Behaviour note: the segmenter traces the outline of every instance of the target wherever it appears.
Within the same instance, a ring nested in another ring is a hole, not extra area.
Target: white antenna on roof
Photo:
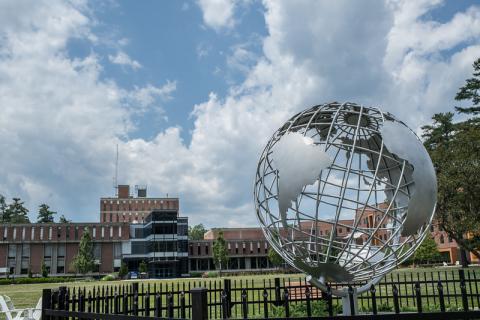
[[[116,146],[116,155],[115,168],[115,172],[114,181],[115,196],[118,196],[118,143]]]

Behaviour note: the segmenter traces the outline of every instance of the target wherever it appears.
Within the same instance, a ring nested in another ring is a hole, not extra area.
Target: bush
[[[122,262],[121,265],[121,266],[118,273],[119,278],[123,278],[122,279],[127,276],[128,272],[128,268],[126,264],[127,263]]]
[[[322,300],[317,301],[312,301],[311,306],[312,316],[318,317],[321,316],[328,316],[328,308],[326,302]],[[307,317],[307,307],[305,302],[302,303],[294,304],[289,304],[289,309],[290,317],[294,318],[299,317]],[[281,318],[285,317],[285,310],[284,306],[271,306],[271,318]]]
[[[202,275],[203,278],[215,278],[219,276],[219,273],[215,271],[211,271],[207,272],[204,272]]]
[[[197,278],[202,277],[203,273],[201,272],[190,272],[190,277],[194,277]]]
[[[117,275],[115,274],[109,274],[105,276],[100,279],[100,281],[113,281],[117,279]]]
[[[0,279],[0,285],[21,284],[26,284],[45,283],[53,283],[70,282],[77,281],[78,279],[70,277],[53,277],[51,278],[26,278],[4,279]]]

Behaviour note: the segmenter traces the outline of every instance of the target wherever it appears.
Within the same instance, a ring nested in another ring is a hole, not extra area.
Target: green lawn
[[[81,282],[71,282],[63,284],[39,284],[5,285],[0,286],[0,294],[5,294],[11,297],[16,307],[21,308],[34,306],[41,295],[42,289],[47,288],[57,288],[62,285],[74,289],[85,288],[87,293],[95,288],[96,292],[100,288],[110,288],[120,286],[128,286],[134,281],[112,281],[108,282],[92,281],[83,281]],[[412,281],[432,280],[431,274],[433,270],[433,280],[443,280],[447,306],[454,308],[461,307],[461,299],[453,299],[446,294],[460,294],[458,283],[448,282],[452,280],[459,280],[458,268],[416,268],[414,269],[398,269],[385,277],[381,282]],[[168,291],[185,288],[186,289],[200,286],[218,289],[222,287],[223,278],[203,279],[192,278],[188,279],[162,280],[134,280],[145,286],[156,286],[156,290]],[[262,288],[267,285],[273,286],[273,279],[278,276],[288,283],[289,279],[292,282],[305,281],[302,274],[290,274],[288,275],[251,275],[230,277],[232,284],[232,288]],[[426,297],[422,300],[426,310],[434,308],[438,305],[438,299],[432,297],[436,294],[436,284],[422,285],[422,295],[431,295],[431,297]],[[414,308],[414,299],[401,296],[412,295],[414,291],[413,285],[399,285],[401,307],[405,310]],[[379,297],[392,296],[391,285],[379,285],[375,294]],[[480,267],[471,267],[466,272],[466,277],[480,280]],[[262,290],[249,291],[248,300],[262,300]],[[378,304],[387,310],[394,307],[392,298],[383,299]],[[258,315],[263,312],[262,305],[250,305],[249,313]],[[478,287],[474,283],[467,286],[467,293],[478,293]],[[370,307],[368,300],[359,300],[360,308],[367,311]],[[469,298],[470,308],[479,306],[477,296]],[[241,301],[241,293],[239,289],[233,296],[233,301]],[[220,302],[220,295],[209,295],[210,301]],[[233,311],[240,315],[240,304]],[[175,305],[178,301],[178,296],[174,296]],[[153,306],[153,296],[150,304]],[[167,304],[164,299],[163,304]],[[187,297],[187,306],[189,301]]]

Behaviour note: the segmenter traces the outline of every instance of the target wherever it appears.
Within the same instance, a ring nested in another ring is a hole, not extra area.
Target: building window
[[[15,226],[13,229],[13,239],[16,240],[17,229]]]
[[[444,241],[444,236],[442,235],[440,235],[440,243],[443,244],[444,244],[445,240]]]
[[[200,255],[201,255],[201,248],[199,244],[197,247],[197,254]]]
[[[110,229],[110,234],[109,235],[110,239],[113,238],[113,226],[111,226]]]
[[[122,226],[119,226],[118,229],[118,237],[121,238],[122,236]]]
[[[105,235],[105,228],[103,227],[101,227],[101,238],[104,239]]]
[[[31,227],[31,240],[34,240],[35,234],[35,227]]]
[[[44,229],[42,226],[40,229],[40,240],[43,240],[44,236]]]
[[[75,228],[75,232],[74,236],[75,240],[78,240],[79,234],[79,228],[77,225]]]
[[[14,274],[15,273],[16,257],[16,252],[17,246],[15,245],[9,245],[8,248],[8,265],[10,273],[10,274]]]
[[[22,240],[25,240],[26,233],[26,229],[24,226],[22,229]]]
[[[209,248],[208,244],[206,244],[205,249],[206,256],[207,255],[209,255]]]
[[[48,239],[51,240],[52,240],[52,227],[49,227],[48,234]]]

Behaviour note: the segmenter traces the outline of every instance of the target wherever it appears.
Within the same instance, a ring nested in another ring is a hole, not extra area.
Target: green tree
[[[220,273],[221,273],[223,267],[225,267],[228,262],[228,250],[226,244],[226,242],[223,235],[223,231],[219,231],[218,235],[213,245],[213,257],[214,263],[217,269],[219,269]]]
[[[124,278],[128,273],[128,268],[125,262],[123,262],[122,261],[121,266],[119,270],[118,275],[120,278]]]
[[[67,219],[66,218],[63,214],[62,214],[59,219],[58,223],[69,223],[72,221]]]
[[[465,120],[454,122],[452,112],[433,115],[433,124],[422,127],[425,140],[425,145],[432,159],[437,175],[438,189],[436,213],[436,218],[444,231],[458,243],[462,250],[462,256],[466,257],[465,250],[471,252],[480,259],[480,196],[480,152],[480,123],[478,115],[480,111],[478,91],[480,87],[480,59],[474,63],[474,78],[468,79],[466,85],[460,89],[456,97],[457,100],[472,99],[473,106],[466,108],[456,107],[457,112],[470,116]],[[462,258],[462,264],[466,265],[466,258]]]
[[[5,214],[8,218],[7,222],[14,223],[30,223],[30,221],[28,217],[28,214],[29,210],[28,209],[24,207],[24,202],[21,201],[20,198],[13,198],[13,203],[10,204],[6,210],[6,214]]]
[[[412,260],[414,264],[425,264],[437,262],[441,259],[441,255],[438,250],[437,245],[432,235],[429,232],[428,234],[420,245],[415,252],[411,260]]]
[[[204,235],[207,231],[203,224],[198,224],[192,227],[190,225],[188,231],[188,236],[189,240],[202,240],[204,239]]]
[[[84,275],[94,270],[95,263],[94,261],[93,244],[88,227],[87,229],[86,227],[80,241],[78,253],[74,258],[73,262],[73,266],[77,273],[84,274]]]
[[[471,101],[472,105],[468,107],[464,108],[460,107],[456,107],[456,110],[461,113],[464,113],[476,116],[480,115],[480,57],[473,64],[474,71],[473,73],[473,77],[466,80],[466,82],[464,86],[460,88],[455,97],[456,101]],[[473,120],[479,120],[477,118]]]
[[[41,274],[43,278],[47,278],[49,273],[48,270],[48,269],[44,261],[42,260],[41,270]]]
[[[139,265],[139,268],[138,269],[140,273],[147,273],[148,269],[147,263],[145,261],[141,261]]]
[[[42,204],[39,206],[39,210],[37,219],[37,223],[53,223],[54,221],[54,214],[55,216],[56,212],[51,211],[49,206],[46,204]]]
[[[272,248],[270,247],[268,251],[268,258],[269,260],[274,266],[278,268],[279,267],[284,263],[284,259]]]
[[[2,223],[9,222],[9,217],[6,216],[6,211],[8,207],[6,203],[6,200],[4,196],[0,194],[0,218]]]

